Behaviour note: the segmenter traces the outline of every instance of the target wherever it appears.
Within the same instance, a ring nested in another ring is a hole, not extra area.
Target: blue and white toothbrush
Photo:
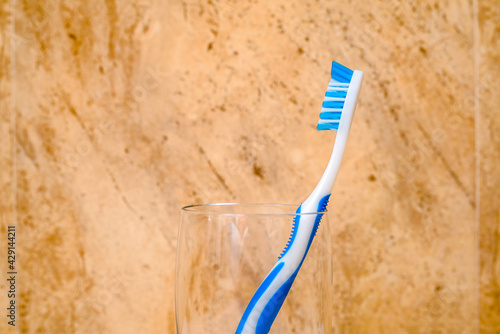
[[[363,76],[363,72],[357,70],[353,71],[336,62],[332,62],[331,77],[322,107],[317,128],[319,130],[336,130],[337,134],[331,157],[327,167],[320,181],[312,193],[301,205],[297,210],[293,225],[291,236],[278,261],[254,294],[245,311],[236,330],[236,334],[267,334],[285,299],[303,262],[318,228],[323,214],[313,214],[325,211],[341,163],[352,121]],[[304,213],[314,213],[304,215]]]

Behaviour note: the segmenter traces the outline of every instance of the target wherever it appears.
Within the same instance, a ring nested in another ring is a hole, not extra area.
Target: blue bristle
[[[333,71],[333,73],[338,73],[340,75],[344,76],[348,78],[351,78],[353,74],[353,71],[344,67],[343,68],[337,67],[335,67]],[[344,70],[345,69],[347,70]]]
[[[340,120],[342,112],[338,111],[340,112],[324,112],[320,113],[320,119],[327,120]]]
[[[353,73],[353,71],[346,67],[334,61],[332,63],[331,73],[331,77],[336,80],[343,83],[350,83]]]
[[[340,109],[343,108],[345,101],[324,101],[322,105],[323,108],[336,108]]]
[[[333,73],[332,73],[331,77],[336,80],[342,83],[350,83],[351,77],[343,73],[337,72]]]
[[[325,95],[326,97],[341,98],[345,98],[347,94],[347,92],[345,91],[327,91]]]
[[[345,83],[349,83],[351,78],[353,74],[353,71],[346,67],[334,61],[332,63],[331,74],[333,79],[335,75],[337,75],[348,79],[349,80]],[[338,81],[345,82],[345,81],[338,80]]]
[[[354,72],[345,66],[335,61],[332,61],[332,67],[334,67],[339,71],[345,72],[346,73],[351,74]]]
[[[317,130],[321,131],[324,130],[338,130],[339,123],[322,123],[317,125]]]

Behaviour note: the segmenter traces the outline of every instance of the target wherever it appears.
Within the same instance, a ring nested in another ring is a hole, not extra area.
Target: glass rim
[[[272,216],[302,216],[324,214],[328,212],[327,210],[318,212],[297,213],[295,212],[286,213],[266,212],[247,212],[243,211],[239,212],[227,212],[214,210],[210,210],[210,208],[230,207],[241,206],[248,206],[271,207],[288,207],[293,208],[293,212],[300,206],[296,204],[268,203],[242,203],[228,202],[226,203],[216,203],[200,204],[188,205],[181,208],[182,212],[194,213],[203,214],[226,215],[235,216]]]

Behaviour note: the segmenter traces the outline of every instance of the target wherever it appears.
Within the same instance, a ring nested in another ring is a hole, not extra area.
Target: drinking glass
[[[176,266],[175,309],[177,334],[234,334],[245,309],[256,290],[275,264],[290,235],[297,205],[271,204],[210,204],[182,207],[179,227]],[[331,242],[327,216],[323,215],[322,221],[308,253],[287,297],[270,330],[271,334],[288,334],[292,333],[327,334],[332,333],[332,302],[331,298],[332,280]]]

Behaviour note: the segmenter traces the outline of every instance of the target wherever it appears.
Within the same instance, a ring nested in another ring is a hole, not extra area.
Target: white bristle
[[[325,96],[324,101],[345,101],[346,98],[330,97],[326,97]]]

